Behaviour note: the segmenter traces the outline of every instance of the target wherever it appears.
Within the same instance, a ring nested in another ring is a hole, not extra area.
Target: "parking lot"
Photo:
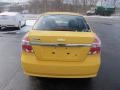
[[[101,18],[94,17],[90,18],[87,18],[87,19],[91,26],[101,39],[102,43],[102,62],[101,67],[99,73],[97,77],[92,79],[93,80],[83,79],[54,79],[32,78],[28,76],[24,75],[20,64],[20,58],[21,44],[21,40],[25,33],[31,29],[31,23],[34,21],[27,21],[27,26],[23,27],[21,31],[17,31],[11,32],[4,31],[0,32],[0,90],[120,90],[120,45],[120,18]]]

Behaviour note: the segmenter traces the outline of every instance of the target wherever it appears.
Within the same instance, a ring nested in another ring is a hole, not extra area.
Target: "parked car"
[[[93,32],[82,15],[76,13],[60,12],[52,12],[50,13],[46,13],[41,15],[39,19],[33,27],[31,31],[26,34],[22,41],[22,42],[21,63],[25,74],[32,76],[44,77],[61,78],[89,78],[96,77],[97,74],[100,66],[101,49],[101,42],[97,35]]]
[[[24,18],[20,13],[16,12],[2,12],[4,13],[0,13],[0,29],[8,28],[13,27],[16,29],[20,30],[22,26],[25,26],[26,22]]]
[[[91,8],[91,9],[86,12],[86,13],[88,16],[92,15],[96,15],[96,13],[95,8]]]

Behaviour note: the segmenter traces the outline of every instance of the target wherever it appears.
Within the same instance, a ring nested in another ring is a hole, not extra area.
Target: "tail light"
[[[95,54],[99,54],[101,50],[101,43],[100,39],[96,36],[95,40],[92,44],[92,48],[91,46],[89,53],[91,55]]]
[[[31,45],[30,46],[30,41],[28,37],[26,36],[25,36],[22,41],[22,50],[26,52],[31,53],[33,52],[33,49]]]

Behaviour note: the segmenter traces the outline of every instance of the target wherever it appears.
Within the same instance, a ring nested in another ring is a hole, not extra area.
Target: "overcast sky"
[[[24,2],[29,0],[0,0],[0,1],[5,2]]]

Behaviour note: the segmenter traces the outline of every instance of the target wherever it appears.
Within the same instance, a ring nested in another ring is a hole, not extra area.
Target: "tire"
[[[17,27],[14,29],[21,30],[21,26],[22,28],[21,23],[20,21],[18,27]]]
[[[23,26],[26,26],[26,22],[25,22]]]
[[[24,27],[26,26],[26,22],[24,25],[21,26]]]

